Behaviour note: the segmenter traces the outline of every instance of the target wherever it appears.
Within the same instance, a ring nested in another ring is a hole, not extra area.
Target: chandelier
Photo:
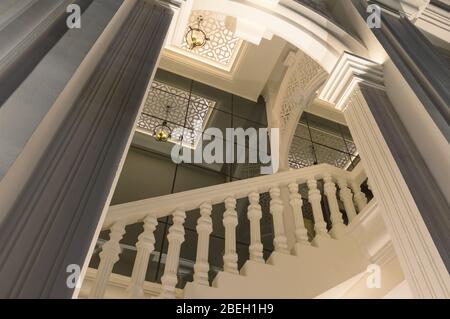
[[[164,121],[159,125],[154,128],[153,137],[159,142],[166,142],[171,138],[172,130],[167,124],[167,119],[169,114],[170,108],[170,106],[166,106],[166,116]]]
[[[203,29],[202,29],[201,25],[204,20],[203,16],[198,16],[196,24],[190,25],[186,34],[185,37],[186,42],[190,50],[201,47],[205,46],[206,43],[210,40]]]

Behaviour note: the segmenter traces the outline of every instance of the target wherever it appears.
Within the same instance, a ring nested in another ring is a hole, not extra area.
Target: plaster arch
[[[269,127],[280,127],[280,140],[285,142],[280,144],[279,155],[280,169],[285,170],[289,169],[288,156],[295,131],[299,120],[304,110],[311,105],[317,96],[319,89],[323,86],[329,75],[323,68],[303,51],[299,50],[295,53],[291,52],[284,63],[288,68],[279,87],[269,90],[277,93],[265,95],[268,111]]]

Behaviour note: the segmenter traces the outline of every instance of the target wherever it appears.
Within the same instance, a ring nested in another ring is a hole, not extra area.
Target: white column
[[[143,289],[143,285],[145,281],[145,277],[147,272],[149,260],[150,256],[154,249],[155,239],[154,232],[158,223],[156,217],[152,216],[147,216],[144,220],[144,231],[139,235],[137,245],[136,243],[137,252],[133,268],[130,285],[128,289],[128,294],[130,298],[142,298],[144,295]]]
[[[361,187],[357,183],[353,181],[351,184],[351,187],[353,191],[354,197],[355,202],[358,209],[358,212],[361,212],[367,204],[367,199],[365,195],[361,190]]]
[[[313,214],[314,218],[314,228],[316,236],[325,237],[329,237],[323,215],[321,204],[321,199],[322,197],[319,190],[317,188],[317,181],[314,179],[308,179],[307,183],[309,190],[308,195],[308,199],[312,207]]]
[[[333,104],[343,112],[355,143],[363,161],[364,169],[370,181],[370,187],[376,195],[375,199],[380,206],[383,217],[390,234],[405,277],[415,297],[424,298],[450,298],[450,278],[444,262],[418,207],[416,200],[423,204],[423,198],[415,198],[406,180],[416,188],[417,182],[410,180],[413,169],[408,162],[401,163],[398,153],[392,153],[394,145],[383,136],[395,137],[395,151],[410,155],[412,145],[408,140],[401,122],[388,120],[396,114],[384,87],[384,70],[382,65],[345,52],[338,62],[320,95],[321,99]],[[398,165],[405,165],[403,172]],[[429,195],[430,189],[423,188]],[[434,198],[430,198],[430,203],[434,203]],[[440,234],[435,227],[434,231]],[[416,156],[409,157],[414,160]],[[430,214],[435,212],[422,212]]]
[[[330,210],[330,217],[332,224],[332,228],[330,232],[333,238],[339,239],[345,232],[345,224],[344,226],[342,215],[339,209],[338,203],[336,195],[336,187],[331,176],[329,174],[324,176],[324,191],[327,198],[328,205]]]
[[[340,198],[343,202],[348,219],[348,220],[349,225],[354,219],[357,215],[354,204],[353,199],[353,195],[351,191],[348,187],[348,184],[346,180],[342,178],[338,180],[338,184],[340,189]]]
[[[296,243],[306,245],[310,245],[307,233],[307,229],[305,228],[303,214],[302,210],[303,202],[299,193],[299,188],[297,182],[293,182],[288,185],[290,194],[289,198],[289,202],[292,210],[295,225],[295,229]]]
[[[282,253],[289,254],[289,251],[287,243],[287,239],[285,235],[284,223],[283,218],[283,209],[284,207],[281,199],[280,198],[280,188],[274,187],[270,189],[271,202],[270,200],[270,211],[272,215],[273,219],[274,235],[274,247],[276,252]]]
[[[181,246],[185,239],[185,231],[183,226],[186,216],[185,212],[180,210],[176,210],[173,214],[173,225],[170,227],[168,236],[167,237],[169,245],[165,263],[164,275],[163,275],[161,280],[162,284],[162,290],[160,296],[162,298],[175,298],[175,292],[177,281],[177,272],[178,270]]]
[[[119,259],[119,255],[121,252],[121,248],[119,243],[123,236],[125,232],[125,224],[121,221],[115,223],[111,228],[109,237],[110,237],[109,241],[104,244],[101,251],[100,256],[100,263],[98,268],[96,277],[94,281],[93,286],[90,292],[89,298],[96,299],[103,298],[105,293],[110,276],[114,265]]]
[[[231,273],[238,274],[238,256],[236,250],[236,229],[238,222],[237,213],[235,209],[236,205],[236,201],[233,197],[228,197],[225,201],[225,206],[226,210],[224,214],[223,223],[225,230],[225,251],[223,259],[224,261],[224,271]]]
[[[211,203],[203,203],[200,207],[200,212],[201,216],[198,220],[196,228],[198,235],[196,262],[194,266],[194,283],[202,285],[209,286],[209,281],[208,277],[209,265],[208,259],[209,253],[209,237],[213,229],[211,215],[212,207]]]
[[[250,241],[251,239],[249,250],[250,260],[257,262],[264,263],[263,254],[263,246],[261,242],[261,228],[260,221],[262,217],[262,211],[259,202],[260,197],[258,192],[251,192],[248,197],[250,204],[248,208],[248,212],[247,215],[250,222]]]

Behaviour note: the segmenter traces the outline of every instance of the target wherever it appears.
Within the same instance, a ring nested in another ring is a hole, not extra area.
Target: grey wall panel
[[[66,285],[67,276],[66,267],[70,264],[83,265],[103,210],[107,203],[110,191],[138,114],[141,103],[156,63],[172,18],[172,11],[152,1],[137,0],[133,5],[130,12],[105,55],[87,82],[83,84],[83,89],[59,128],[58,133],[53,137],[25,187],[18,195],[15,203],[0,226],[0,298],[70,298],[74,291]]]
[[[82,28],[68,31],[65,24],[66,14],[62,14],[59,22],[42,35],[41,41],[37,41],[30,51],[21,58],[19,57],[11,71],[6,74],[0,74],[0,80],[2,84],[0,88],[0,150],[0,181],[18,156],[34,131],[66,85],[90,49],[103,31],[105,27],[120,6],[123,0],[88,0],[81,6],[86,9],[82,16]],[[7,99],[2,106],[2,96]]]

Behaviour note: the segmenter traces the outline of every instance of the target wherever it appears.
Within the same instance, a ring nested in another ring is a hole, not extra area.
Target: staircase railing
[[[319,236],[338,238],[344,234],[346,226],[343,221],[343,216],[339,208],[338,197],[343,204],[349,223],[356,217],[357,211],[361,211],[368,202],[359,185],[363,179],[361,170],[350,172],[325,164],[320,165],[244,180],[113,206],[111,206],[102,229],[110,231],[108,240],[102,247],[97,275],[90,292],[89,298],[103,298],[114,264],[118,261],[121,252],[120,241],[124,235],[126,226],[140,222],[144,223],[143,232],[138,236],[137,251],[128,291],[129,298],[138,298],[143,296],[143,287],[151,253],[155,247],[155,238],[154,234],[159,218],[171,215],[173,223],[170,227],[167,237],[169,243],[164,271],[161,281],[162,286],[160,298],[174,298],[181,247],[185,239],[184,223],[186,218],[186,212],[200,208],[200,215],[198,219],[196,229],[198,236],[196,259],[194,267],[194,282],[201,285],[209,285],[208,275],[209,267],[208,259],[210,235],[212,231],[212,205],[224,203],[223,223],[225,230],[225,248],[223,258],[223,271],[238,274],[238,257],[236,249],[236,229],[238,222],[236,207],[237,199],[248,197],[249,203],[247,214],[250,225],[250,233],[249,260],[264,263],[260,221],[262,217],[259,194],[270,193],[270,212],[273,219],[275,252],[290,254],[284,223],[284,206],[290,205],[295,225],[295,237],[297,245],[310,245],[302,213],[302,200],[299,190],[299,185],[306,184],[308,188],[308,200],[312,208],[315,238]],[[325,195],[330,214],[331,228],[325,223],[321,201]],[[289,202],[283,202],[281,194],[281,188],[289,191]],[[323,181],[323,195],[318,188],[318,180]]]

